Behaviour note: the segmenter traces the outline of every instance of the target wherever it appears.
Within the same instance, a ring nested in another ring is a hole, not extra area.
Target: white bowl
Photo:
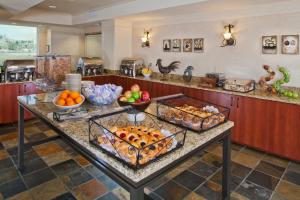
[[[85,97],[82,95],[80,95],[83,100],[81,103],[70,106],[63,106],[56,104],[57,99],[58,100],[60,93],[59,95],[55,97],[52,101],[53,104],[59,109],[64,110],[77,108],[81,106],[85,100]]]
[[[150,77],[152,73],[148,74],[146,74],[142,73],[145,78],[150,78]]]

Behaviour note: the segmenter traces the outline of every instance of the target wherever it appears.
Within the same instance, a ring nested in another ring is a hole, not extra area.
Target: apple
[[[141,103],[143,101],[140,99],[138,99],[134,102],[137,103]]]
[[[146,101],[150,99],[150,95],[148,91],[143,91],[141,97],[143,100],[144,101]]]
[[[127,98],[125,96],[121,96],[119,100],[123,102],[127,102]]]
[[[134,92],[139,92],[140,90],[140,88],[138,84],[134,84],[131,88],[131,91]]]
[[[128,97],[127,102],[132,103],[136,102],[135,101],[135,99],[131,97],[132,98],[129,98]]]
[[[140,93],[138,92],[132,92],[132,97],[135,99],[139,99],[140,97]]]
[[[124,94],[124,96],[128,99],[132,97],[132,95],[131,91],[126,91]]]

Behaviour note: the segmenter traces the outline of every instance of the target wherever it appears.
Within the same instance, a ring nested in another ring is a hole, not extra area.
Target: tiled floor
[[[17,158],[16,154],[17,134],[16,124],[7,126],[0,126],[0,199],[31,200],[46,200],[51,199],[60,200],[87,199],[108,200],[129,199],[129,194],[117,184],[92,165],[83,157],[61,140],[57,140],[39,145],[26,149],[25,159],[26,169],[22,174],[16,168]],[[266,199],[277,200],[300,200],[300,164],[295,163],[238,145],[232,145],[232,168],[231,193],[232,199],[262,200]],[[149,199],[158,199],[175,200],[179,199],[192,200],[208,199],[209,200],[220,199],[222,176],[222,144],[215,144],[192,158],[174,170],[158,181],[148,186],[145,191]],[[39,120],[33,120],[25,123],[26,141],[34,141],[57,135]]]

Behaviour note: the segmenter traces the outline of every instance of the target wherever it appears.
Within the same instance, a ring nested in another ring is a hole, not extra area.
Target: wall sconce
[[[224,27],[225,31],[223,34],[224,40],[223,39],[221,47],[232,46],[234,46],[236,44],[236,40],[235,40],[233,35],[232,34],[232,30],[234,27],[235,26],[230,24],[228,25],[227,25]]]
[[[144,36],[141,38],[142,42],[142,47],[150,47],[150,35],[151,29],[149,30],[144,30]]]

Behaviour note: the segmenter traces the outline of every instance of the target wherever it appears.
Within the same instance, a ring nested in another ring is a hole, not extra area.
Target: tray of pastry
[[[217,126],[227,121],[228,119],[230,110],[228,108],[221,106],[202,101],[201,100],[184,95],[179,95],[179,96],[163,100],[157,101],[157,116],[161,119],[169,122],[189,129],[200,133],[209,129]]]
[[[115,112],[100,116],[94,116],[89,121],[89,142],[94,145],[105,153],[113,157],[134,170],[139,169],[176,150],[184,145],[185,138],[187,129],[173,125],[173,124],[160,120],[156,116],[143,112],[133,112],[129,109]]]

